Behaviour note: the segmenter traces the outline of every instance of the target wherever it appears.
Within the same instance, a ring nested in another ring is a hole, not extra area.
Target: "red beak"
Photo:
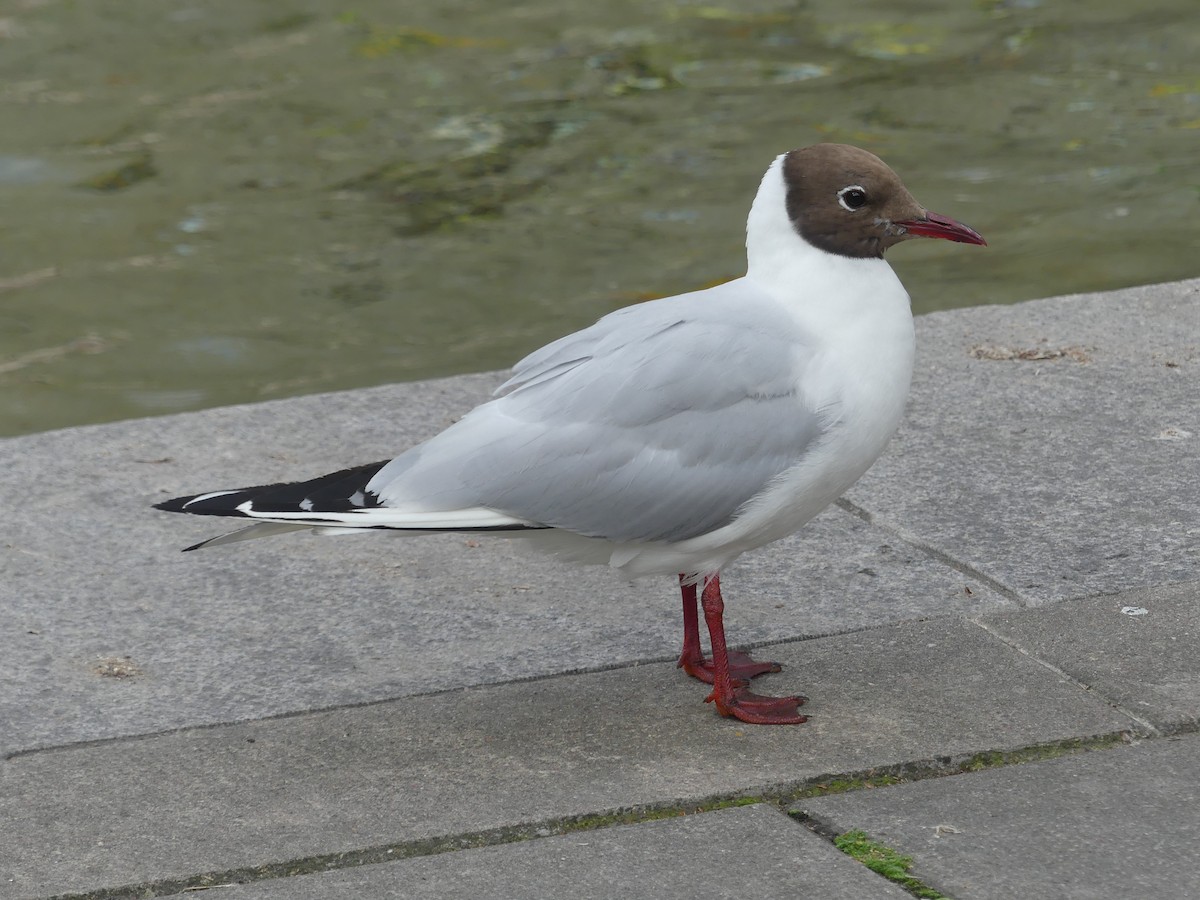
[[[923,218],[897,222],[893,224],[905,228],[910,235],[945,239],[957,242],[986,246],[986,240],[971,228],[948,217],[932,212],[927,212]]]

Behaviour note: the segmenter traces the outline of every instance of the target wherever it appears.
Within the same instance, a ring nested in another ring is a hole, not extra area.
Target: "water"
[[[1194,0],[943,2],[524,2],[367,0],[342,8],[312,0],[91,0],[13,0],[0,22],[0,435],[505,366],[523,353],[620,306],[741,275],[744,218],[762,171],[778,151],[822,140],[857,143],[882,155],[928,207],[967,222],[989,238],[987,250],[927,241],[895,248],[890,258],[922,311],[1196,276],[1200,201],[1200,16]]]

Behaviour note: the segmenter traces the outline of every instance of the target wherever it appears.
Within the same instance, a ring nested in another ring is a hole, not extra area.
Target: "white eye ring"
[[[867,201],[867,192],[859,185],[850,185],[839,190],[837,194],[839,204],[845,209],[850,212],[854,212],[863,207]],[[853,192],[857,192],[856,196],[852,197],[853,205],[845,197]]]

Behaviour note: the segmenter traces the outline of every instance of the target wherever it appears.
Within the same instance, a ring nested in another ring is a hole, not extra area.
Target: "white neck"
[[[799,293],[812,294],[814,273],[820,272],[820,281],[843,279],[845,284],[852,284],[865,277],[873,281],[894,281],[895,277],[887,263],[881,259],[862,259],[846,257],[824,251],[809,244],[798,234],[788,217],[786,206],[786,188],[782,170],[784,155],[780,154],[773,162],[762,179],[747,220],[747,277],[781,299],[792,299]]]

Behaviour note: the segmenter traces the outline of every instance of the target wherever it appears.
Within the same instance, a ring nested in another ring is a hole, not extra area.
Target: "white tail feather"
[[[514,527],[538,527],[539,523],[518,518],[486,508],[477,508],[443,511],[410,511],[380,507],[374,507],[346,512],[299,511],[293,512],[255,512],[250,500],[238,507],[239,511],[250,517],[283,524],[308,525],[332,530],[343,527],[356,528],[381,528],[416,529],[428,531]]]
[[[434,512],[411,512],[382,508],[372,508],[345,513],[284,512],[255,513],[248,502],[238,508],[250,517],[260,517],[260,521],[246,527],[202,542],[186,549],[193,550],[309,529],[320,535],[349,534],[381,529],[393,529],[397,532],[413,536],[455,530],[540,527],[535,523],[483,508]]]

